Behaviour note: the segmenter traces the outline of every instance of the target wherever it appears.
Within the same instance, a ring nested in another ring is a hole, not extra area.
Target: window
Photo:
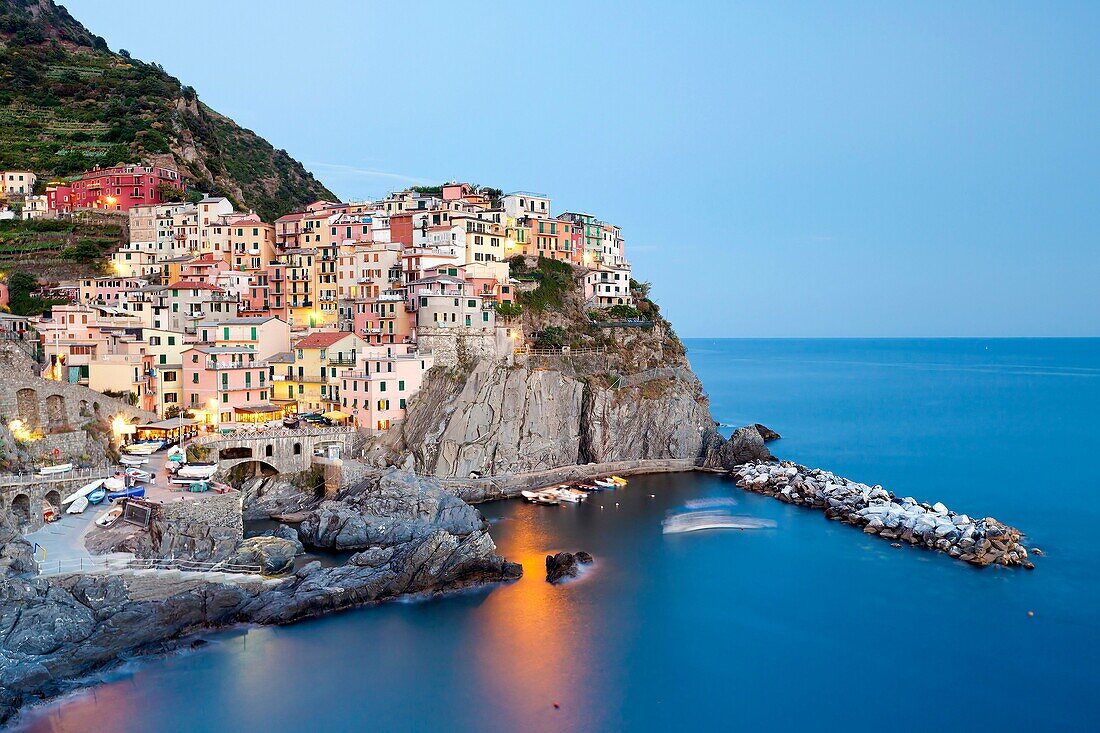
[[[167,337],[168,346],[174,346],[176,342],[176,337],[175,336],[171,336]]]
[[[404,391],[405,389],[405,384],[404,380],[399,380],[398,385],[398,390],[400,391]]]
[[[406,399],[402,398],[399,401],[399,405],[400,409],[405,409],[406,407]]]

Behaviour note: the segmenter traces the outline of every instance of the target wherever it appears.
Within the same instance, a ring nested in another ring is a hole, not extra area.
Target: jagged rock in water
[[[546,556],[546,581],[552,584],[557,584],[567,579],[577,577],[581,566],[590,564],[594,561],[592,555],[584,551],[579,551],[575,553],[562,552]]]
[[[757,423],[752,426],[759,432],[764,442],[770,442],[776,440],[781,439],[781,435],[775,431],[759,423]]]
[[[258,477],[246,481],[241,487],[243,512],[245,520],[265,519],[274,515],[294,512],[316,502],[317,496],[295,484],[279,477]]]
[[[700,464],[706,468],[729,469],[746,463],[775,460],[766,446],[764,438],[756,425],[737,428],[728,440],[713,430],[709,431],[708,438]]]

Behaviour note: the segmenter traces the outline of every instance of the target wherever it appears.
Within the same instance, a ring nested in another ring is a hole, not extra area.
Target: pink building
[[[404,419],[408,402],[421,388],[424,373],[433,366],[432,356],[414,351],[401,351],[399,347],[371,347],[361,355],[355,367],[337,375],[339,392],[338,397],[340,409],[353,416],[359,427],[374,431],[383,431]]]
[[[269,364],[257,358],[256,350],[245,347],[195,346],[182,351],[183,405],[211,424],[237,422],[240,414],[251,415],[270,402],[272,396]]]

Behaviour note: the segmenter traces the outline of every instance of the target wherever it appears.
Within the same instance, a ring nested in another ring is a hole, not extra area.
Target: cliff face
[[[379,461],[396,463],[419,473],[443,477],[467,478],[472,474],[491,475],[540,471],[572,465],[618,461],[699,457],[714,425],[701,385],[687,367],[654,369],[611,380],[603,375],[559,361],[549,367],[528,363],[514,366],[482,361],[464,378],[443,372],[433,373],[411,406],[405,423],[382,438],[375,453]]]

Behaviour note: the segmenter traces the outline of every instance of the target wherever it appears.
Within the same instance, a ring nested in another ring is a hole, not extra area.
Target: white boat
[[[145,457],[137,456],[123,455],[120,459],[120,464],[127,466],[140,466],[148,463],[149,459]]]
[[[164,441],[146,441],[144,442],[134,443],[126,446],[122,449],[124,453],[135,455],[140,455],[147,456],[161,449],[165,445]]]
[[[72,463],[64,463],[50,466],[46,466],[39,468],[38,475],[51,475],[70,471],[74,468]]]
[[[218,463],[209,463],[207,464],[186,464],[180,467],[176,470],[174,475],[182,478],[207,479],[213,476],[218,470]]]
[[[619,487],[614,481],[599,479],[595,479],[593,483],[600,487],[605,488],[609,488],[613,489]]]
[[[71,503],[82,497],[85,497],[96,489],[101,487],[105,483],[105,479],[97,479],[81,487],[69,495],[62,499],[61,504],[63,505]]]
[[[147,483],[152,479],[153,475],[152,473],[136,468],[128,468],[126,471],[126,476],[137,482]]]
[[[109,492],[114,492],[122,490],[125,486],[125,482],[121,479],[112,477],[105,480],[104,483],[104,488]]]
[[[703,510],[686,512],[669,516],[662,523],[663,533],[669,534],[690,532],[715,529],[756,529],[773,528],[777,526],[775,521],[750,517],[730,515],[727,511],[717,510]]]
[[[522,496],[529,501],[534,503],[538,503],[540,496],[540,492],[536,492],[524,490],[520,492]]]
[[[85,496],[80,496],[72,502],[66,512],[69,514],[81,514],[89,505],[89,499]]]
[[[100,514],[95,521],[97,526],[106,528],[112,526],[122,515],[124,511],[122,507],[113,507]]]
[[[574,503],[578,503],[585,500],[588,495],[581,491],[567,487],[558,487],[556,490],[559,497],[564,501]]]

